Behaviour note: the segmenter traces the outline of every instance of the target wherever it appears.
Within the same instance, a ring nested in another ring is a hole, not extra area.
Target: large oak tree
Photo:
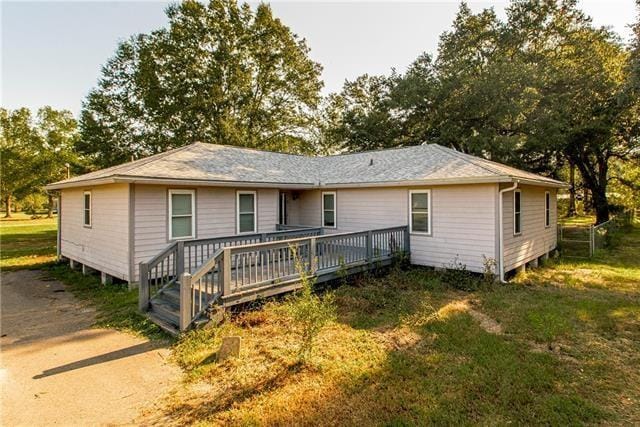
[[[189,0],[167,8],[169,26],[150,33],[138,35],[120,44],[114,56],[105,64],[98,86],[87,96],[81,115],[82,138],[77,147],[84,153],[91,155],[97,166],[106,166],[198,141],[210,142],[293,152],[311,151],[309,127],[319,100],[321,66],[308,58],[308,45],[274,16],[268,4],[259,4],[254,10],[246,4],[239,5],[235,0],[212,0],[207,4]]]

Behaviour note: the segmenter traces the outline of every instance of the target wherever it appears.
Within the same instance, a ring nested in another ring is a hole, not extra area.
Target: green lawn
[[[54,261],[56,254],[56,236],[57,222],[56,218],[49,219],[45,218],[32,220],[29,216],[22,213],[15,213],[11,219],[4,218],[0,219],[0,240],[1,244],[0,263],[0,269],[7,270],[22,268],[34,268]]]
[[[230,317],[224,324],[187,333],[174,345],[173,358],[185,371],[185,383],[164,400],[158,411],[174,423],[403,425],[410,424],[640,424],[640,226],[621,233],[615,249],[598,252],[595,258],[582,261],[554,260],[543,267],[519,276],[509,284],[479,284],[476,291],[464,292],[447,283],[442,273],[420,268],[396,270],[380,278],[368,277],[334,290],[339,318],[321,333],[311,364],[302,368],[296,361],[297,342],[277,300]],[[49,265],[50,274],[63,280],[78,297],[94,302],[98,310],[98,325],[130,331],[152,337],[163,337],[160,331],[136,311],[136,293],[121,285],[101,286],[97,278],[70,271],[68,267]],[[38,265],[55,255],[55,222],[39,220],[2,223],[2,268]],[[243,337],[241,357],[218,363],[214,358],[223,336],[236,335]]]
[[[163,414],[181,423],[282,424],[359,424],[363,425],[450,424],[542,424],[571,425],[589,423],[640,424],[640,256],[640,227],[623,235],[619,247],[587,262],[554,261],[505,285],[483,285],[475,292],[461,292],[444,283],[440,273],[416,268],[358,282],[335,290],[339,316],[338,321],[322,333],[312,365],[301,369],[295,362],[295,339],[276,302],[236,317],[220,326],[187,334],[175,347],[175,360],[186,370],[188,382],[194,383],[175,395]],[[214,357],[222,336],[239,335],[244,339],[240,358],[217,364]],[[498,322],[503,334],[488,333],[471,313],[481,313]]]

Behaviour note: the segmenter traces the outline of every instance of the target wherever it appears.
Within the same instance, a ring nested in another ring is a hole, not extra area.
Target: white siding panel
[[[150,185],[136,185],[135,194],[135,276],[138,281],[138,264],[151,258],[171,244],[168,234],[168,208],[167,203],[168,189],[173,187]],[[196,192],[196,238],[206,238],[236,235],[236,189],[224,187],[197,187]],[[257,216],[258,232],[265,232],[274,231],[277,222],[278,194],[277,189],[257,189]]]
[[[468,271],[483,272],[483,256],[487,258],[495,258],[496,231],[495,220],[496,211],[495,205],[497,185],[493,184],[480,185],[440,186],[432,188],[432,236],[412,235],[411,240],[411,263],[436,267],[442,267],[450,264],[456,259],[467,266]]]
[[[114,184],[76,189],[70,189],[62,190],[61,225],[61,255],[113,276],[125,280],[129,280],[129,214],[128,210],[129,198],[129,184]],[[92,191],[92,224],[90,228],[83,225],[83,191]]]
[[[483,268],[483,255],[489,258],[496,258],[496,213],[497,185],[493,184],[480,185],[423,187],[431,189],[432,205],[432,235],[428,236],[415,234],[411,236],[411,260],[414,264],[439,267],[451,264],[456,257],[472,271],[481,272]],[[361,189],[337,189],[337,230],[325,229],[327,233],[338,232],[345,232],[388,227],[408,224],[409,188],[365,188]],[[320,219],[321,191],[308,191],[303,193],[301,211],[305,213],[309,225],[319,224]]]
[[[321,191],[317,190],[299,191],[299,197],[297,201],[297,215],[299,220],[299,224],[293,224],[296,225],[316,226],[315,227],[321,226]]]
[[[521,191],[522,233],[514,236],[513,215],[513,191],[504,193],[503,198],[504,222],[504,251],[505,271],[509,271],[534,259],[539,257],[556,248],[557,242],[557,205],[556,190],[542,187],[524,185],[519,187]],[[545,228],[545,191],[549,191],[551,196],[550,226]]]

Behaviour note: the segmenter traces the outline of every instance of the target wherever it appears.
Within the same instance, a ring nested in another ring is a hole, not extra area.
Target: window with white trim
[[[336,228],[336,192],[322,192],[322,223],[324,227]]]
[[[430,213],[431,203],[430,190],[410,190],[409,197],[410,195],[410,232],[416,234],[431,234],[431,220]]]
[[[545,195],[545,227],[549,227],[550,225],[550,214],[551,206],[550,192],[546,190]]]
[[[513,216],[514,228],[514,235],[521,234],[522,223],[521,204],[521,193],[519,189],[514,192],[513,208],[513,212],[514,218]]]
[[[180,239],[195,238],[195,190],[174,189],[169,191],[169,212],[170,216],[169,225],[169,235],[171,240]]]
[[[237,203],[236,207],[237,215],[237,233],[253,233],[257,232],[256,191],[237,191]]]
[[[83,196],[83,223],[85,227],[92,227],[92,213],[91,209],[92,205],[92,195],[91,191],[84,191]]]

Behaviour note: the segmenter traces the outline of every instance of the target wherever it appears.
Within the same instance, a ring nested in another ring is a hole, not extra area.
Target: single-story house
[[[58,190],[59,198],[58,256],[133,284],[139,280],[139,263],[152,258],[174,241],[275,231],[278,224],[322,227],[325,233],[337,233],[406,225],[409,231],[411,264],[445,268],[456,260],[472,272],[482,272],[488,259],[495,260],[499,276],[545,256],[556,247],[557,190],[566,186],[562,182],[489,161],[434,144],[367,152],[319,157],[286,154],[204,143],[190,145],[138,160],[50,184],[47,190]]]

